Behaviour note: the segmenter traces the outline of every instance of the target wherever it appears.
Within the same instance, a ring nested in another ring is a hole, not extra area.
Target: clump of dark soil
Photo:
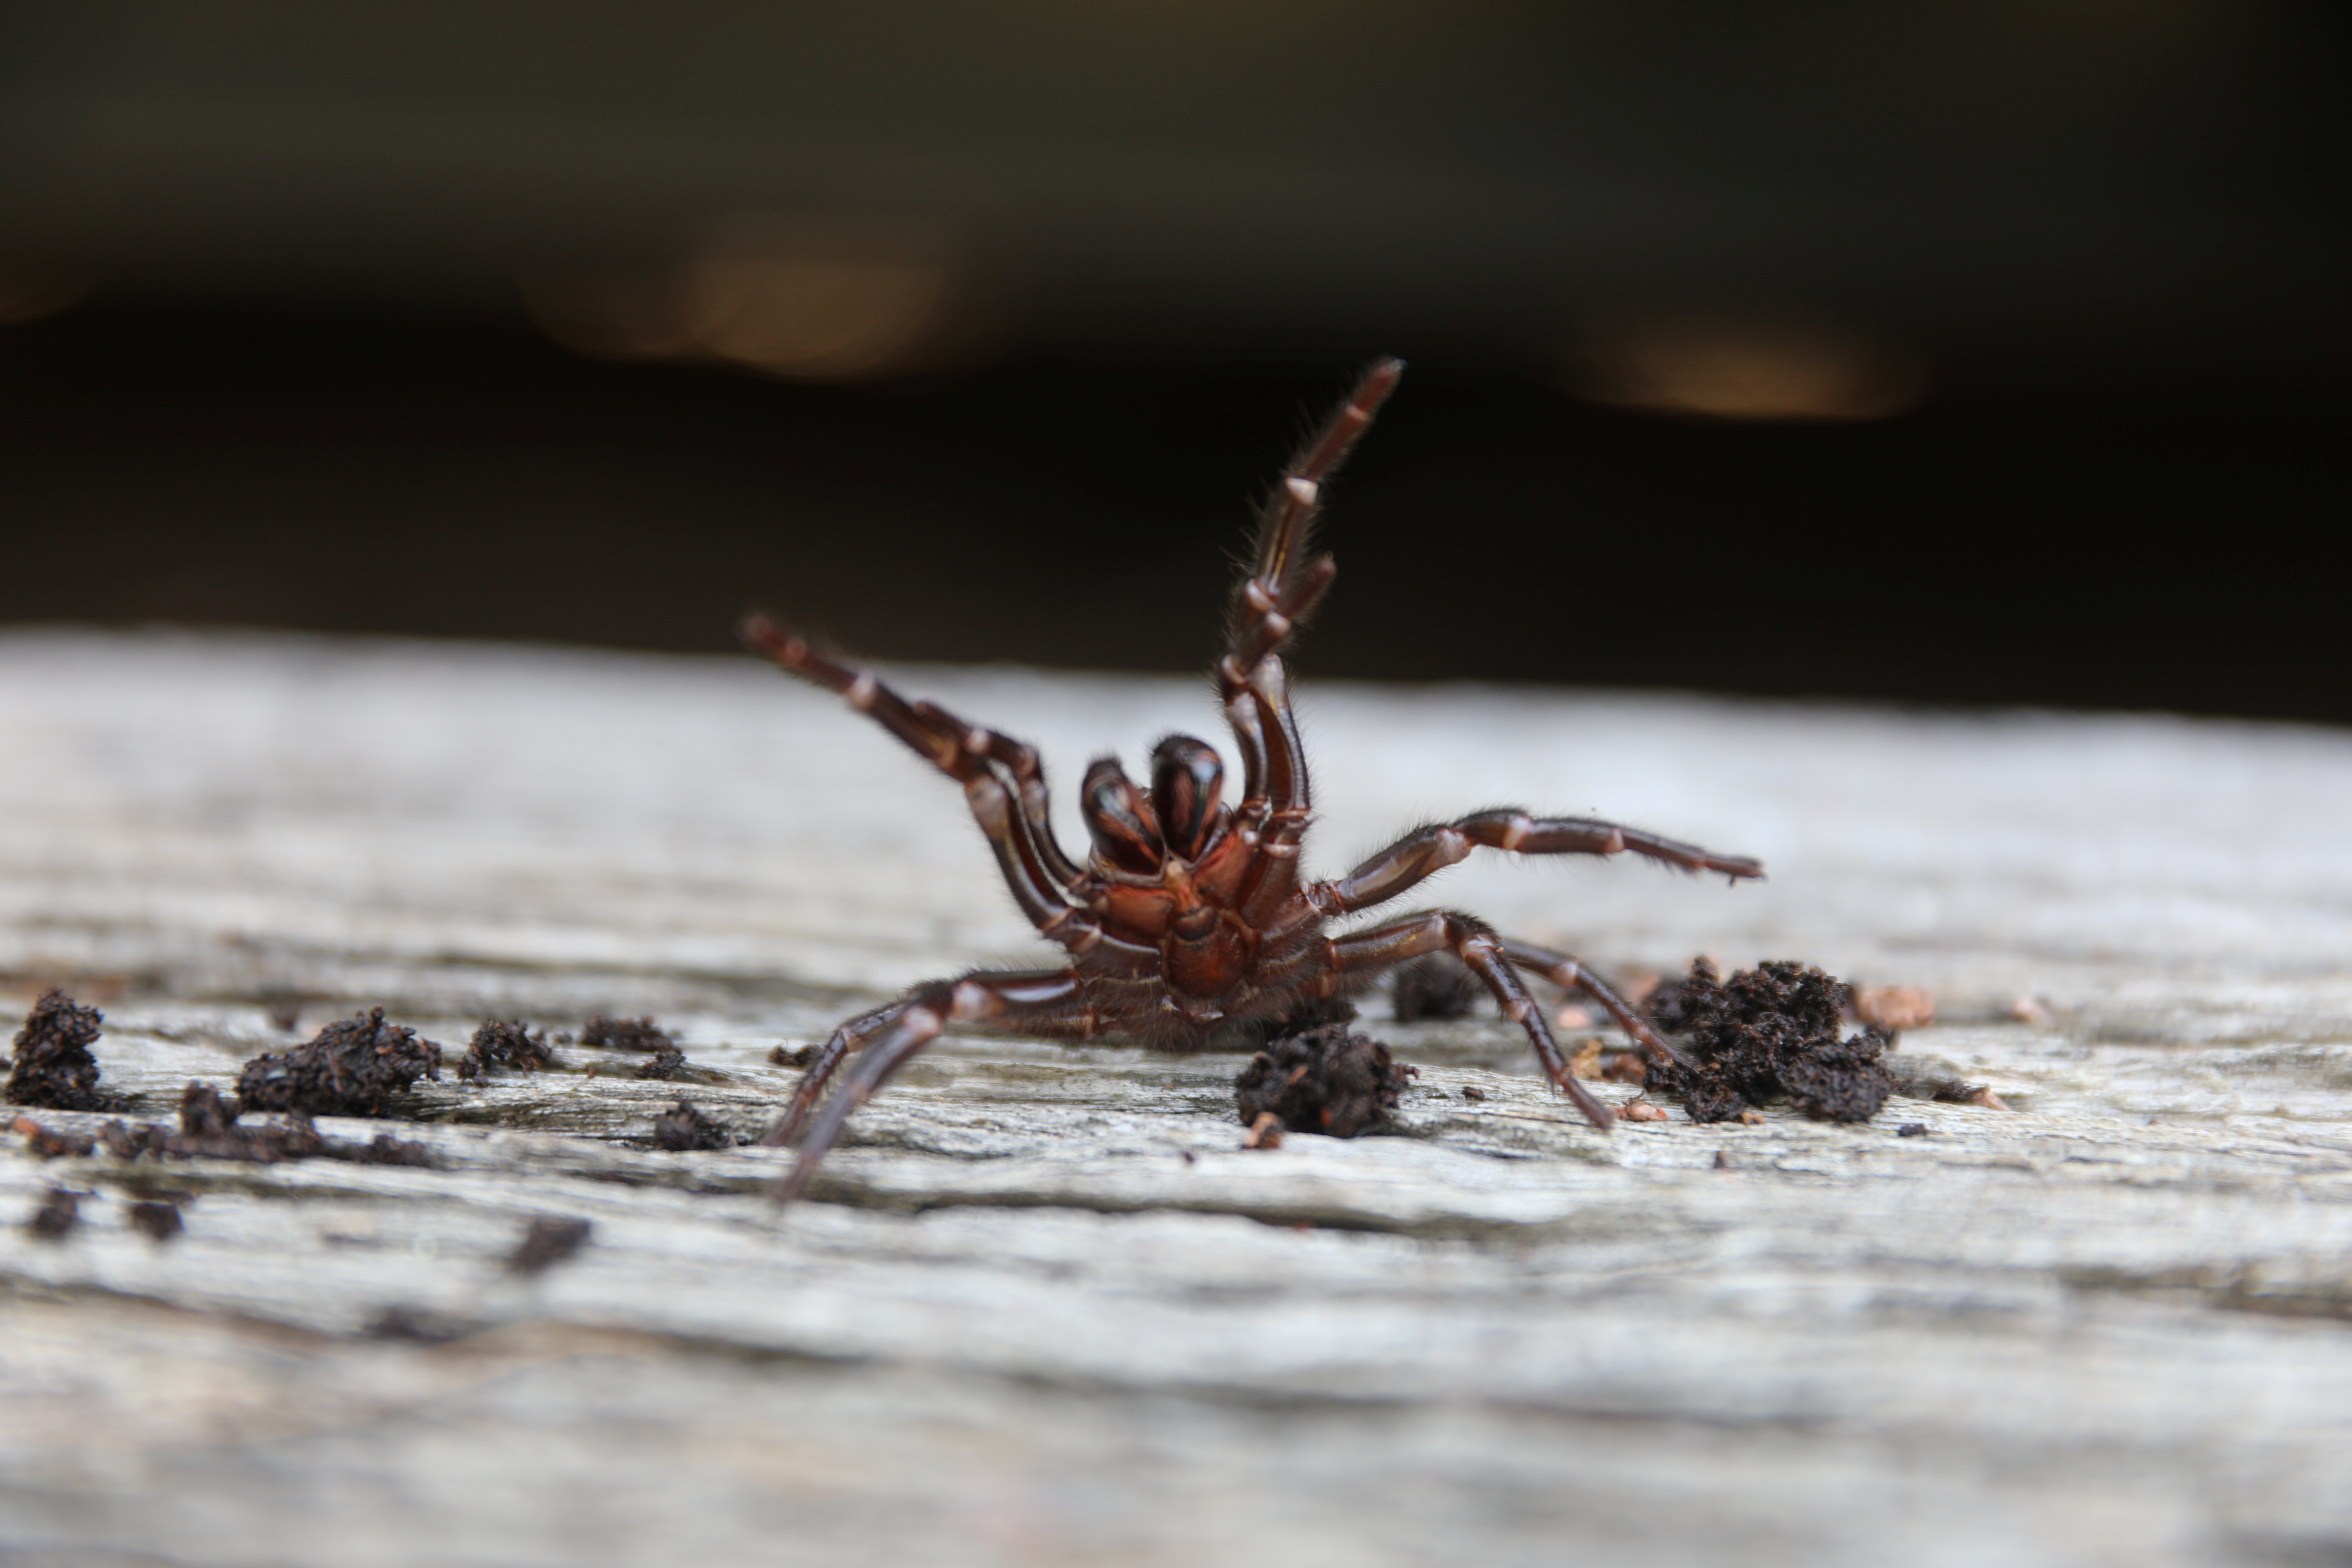
[[[611,1019],[597,1016],[590,1018],[582,1028],[578,1042],[588,1047],[648,1053],[677,1049],[676,1043],[650,1016],[638,1019]]]
[[[1850,1038],[1843,1037],[1844,1013],[1851,1001],[1851,987],[1820,970],[1789,962],[1769,962],[1720,981],[1711,962],[1696,959],[1685,981],[1662,987],[1648,1009],[1653,1021],[1664,1032],[1686,1037],[1691,1064],[1654,1064],[1648,1076],[1651,1088],[1680,1094],[1694,1122],[1729,1121],[1753,1107],[1786,1097],[1810,1118],[1843,1122],[1867,1121],[1898,1086],[1881,1058],[1886,1037],[1874,1026]]]
[[[654,1058],[639,1067],[632,1076],[641,1079],[668,1081],[690,1074],[682,1048],[652,1017],[614,1020],[598,1016],[591,1017],[583,1027],[579,1038],[582,1045],[611,1049],[651,1053]]]
[[[823,1048],[817,1044],[812,1043],[791,1048],[779,1045],[772,1048],[767,1059],[772,1065],[806,1068],[814,1065]]]
[[[244,1064],[236,1089],[244,1110],[296,1112],[308,1115],[383,1116],[389,1096],[407,1090],[420,1077],[438,1080],[442,1047],[405,1026],[385,1023],[382,1006],[325,1027],[310,1042],[287,1052],[263,1054]]]
[[[593,1226],[586,1219],[543,1216],[534,1217],[521,1239],[505,1261],[509,1272],[525,1275],[538,1274],[572,1257],[588,1240]]]
[[[25,1220],[24,1229],[37,1240],[60,1242],[79,1225],[79,1194],[66,1189],[50,1189],[42,1204]]]
[[[296,1111],[279,1124],[240,1125],[242,1107],[206,1083],[190,1083],[184,1091],[177,1131],[160,1123],[109,1122],[100,1130],[95,1142],[118,1160],[219,1159],[265,1163],[309,1158],[322,1158],[370,1164],[430,1166],[430,1152],[421,1144],[380,1134],[365,1144],[329,1139],[320,1134],[309,1117]],[[38,1152],[44,1140],[58,1140],[61,1136],[21,1120],[17,1127]]]
[[[1385,1120],[1398,1106],[1400,1094],[1417,1069],[1394,1061],[1384,1046],[1333,1022],[1270,1041],[1234,1080],[1241,1122],[1255,1127],[1263,1114],[1271,1113],[1288,1130],[1349,1138]]]
[[[1410,961],[1396,970],[1392,995],[1394,1017],[1401,1023],[1423,1018],[1449,1018],[1468,1016],[1486,988],[1459,958],[1449,952],[1433,952]]]
[[[14,1120],[13,1130],[26,1138],[28,1152],[42,1160],[90,1154],[96,1145],[93,1138],[56,1131],[43,1126],[27,1117],[19,1116]]]
[[[167,1242],[184,1228],[179,1209],[173,1204],[157,1201],[138,1201],[128,1205],[125,1218],[132,1227],[141,1231],[159,1245]]]
[[[633,1075],[635,1079],[666,1081],[674,1080],[686,1073],[688,1065],[682,1049],[671,1045],[656,1052],[652,1059],[641,1065]]]
[[[1,1098],[13,1104],[63,1110],[113,1112],[127,1109],[127,1100],[100,1092],[97,1088],[101,1069],[89,1048],[100,1037],[102,1016],[99,1009],[79,1005],[58,990],[51,988],[35,1005],[14,1040],[11,1070]]]
[[[656,1148],[670,1152],[696,1152],[736,1148],[737,1137],[687,1100],[680,1100],[671,1110],[656,1115],[653,1125],[653,1138]]]
[[[520,1021],[485,1019],[478,1028],[466,1053],[455,1064],[459,1079],[469,1080],[487,1077],[496,1070],[531,1072],[558,1066],[557,1060],[543,1034],[533,1037]]]

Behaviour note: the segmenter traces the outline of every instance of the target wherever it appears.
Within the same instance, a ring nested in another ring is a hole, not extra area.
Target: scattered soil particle
[[[347,1155],[340,1152],[350,1145],[331,1144],[327,1152],[332,1158],[347,1158],[357,1163],[432,1169],[434,1163],[429,1148],[421,1142],[396,1139],[388,1133],[376,1135],[365,1145]]]
[[[2015,1021],[2035,1026],[2049,1026],[2053,1021],[2053,1016],[2048,1006],[2040,1000],[2029,994],[2021,994],[2011,999],[2006,1015]]]
[[[485,1019],[478,1028],[466,1053],[456,1063],[458,1079],[467,1080],[487,1077],[499,1069],[531,1072],[559,1065],[543,1034],[533,1037],[520,1021]]]
[[[1916,1123],[1902,1124],[1897,1130],[1898,1136],[1904,1138],[1927,1137],[1931,1131],[1926,1124]]]
[[[442,1047],[405,1026],[385,1023],[382,1006],[324,1027],[310,1042],[284,1053],[265,1053],[243,1064],[237,1088],[243,1110],[297,1112],[306,1115],[383,1116],[390,1095],[407,1090],[420,1077],[438,1080]]]
[[[633,1075],[635,1079],[666,1081],[675,1080],[687,1070],[687,1061],[682,1050],[674,1045],[667,1045],[657,1050],[652,1059],[641,1065]]]
[[[1974,1105],[1984,1108],[2006,1110],[2012,1109],[1987,1086],[1941,1075],[1929,1074],[1898,1080],[1897,1092],[1908,1098],[1944,1103]]]
[[[650,1016],[638,1019],[608,1019],[600,1015],[592,1017],[584,1024],[579,1037],[579,1043],[587,1047],[648,1053],[677,1049],[676,1043]]]
[[[9,1103],[63,1110],[112,1112],[126,1110],[129,1102],[97,1089],[101,1069],[89,1048],[100,1037],[102,1016],[98,1008],[80,1006],[60,991],[53,988],[38,998],[14,1039],[11,1072],[0,1097]]]
[[[1245,1151],[1273,1151],[1281,1148],[1285,1128],[1281,1118],[1271,1110],[1260,1112],[1250,1126],[1240,1147]]]
[[[182,1232],[184,1226],[179,1208],[171,1203],[153,1201],[138,1201],[128,1205],[126,1211],[127,1223],[159,1245],[165,1243]]]
[[[1599,1076],[1607,1079],[1639,1086],[1646,1085],[1649,1079],[1650,1067],[1638,1052],[1627,1051],[1613,1056],[1600,1070]]]
[[[79,1225],[79,1194],[66,1189],[51,1188],[39,1206],[28,1216],[23,1226],[26,1233],[37,1239],[48,1242],[60,1242]]]
[[[93,1151],[96,1142],[93,1138],[58,1132],[42,1126],[27,1117],[19,1116],[13,1121],[13,1129],[26,1138],[28,1152],[44,1161],[61,1157],[87,1155]]]
[[[814,1065],[822,1050],[821,1046],[812,1043],[790,1049],[781,1045],[772,1047],[767,1058],[772,1065],[806,1069]]]
[[[1461,1091],[1463,1099],[1469,1101],[1483,1101],[1488,1098],[1484,1090],[1475,1087],[1465,1087]]]
[[[309,1158],[323,1158],[371,1164],[429,1166],[432,1159],[425,1145],[380,1134],[366,1145],[323,1138],[308,1116],[294,1111],[281,1124],[239,1125],[243,1106],[225,1099],[212,1085],[192,1081],[183,1092],[178,1131],[155,1123],[109,1122],[100,1130],[97,1142],[117,1159],[220,1159],[265,1163]]]
[[[738,1144],[736,1137],[689,1102],[681,1099],[672,1110],[654,1117],[653,1133],[656,1148],[671,1152],[697,1152],[733,1148]]]
[[[1933,993],[1923,988],[1906,986],[1885,986],[1858,989],[1853,995],[1854,1011],[1864,1024],[1874,1026],[1891,1035],[1902,1029],[1923,1027],[1934,1022],[1935,1000]]]
[[[1591,1080],[1602,1077],[1602,1055],[1603,1042],[1600,1037],[1587,1037],[1579,1042],[1576,1049],[1568,1059],[1571,1076],[1580,1079]]]
[[[536,1275],[572,1257],[588,1240],[593,1228],[590,1221],[578,1218],[542,1216],[534,1217],[504,1265],[509,1272],[522,1275]]]
[[[1718,1149],[1715,1153],[1713,1161],[1713,1168],[1718,1170],[1727,1170],[1731,1168],[1732,1164],[1727,1151]]]
[[[1688,1067],[1663,1063],[1651,1067],[1650,1084],[1680,1094],[1694,1122],[1720,1122],[1784,1095],[1814,1120],[1855,1122],[1869,1120],[1896,1089],[1895,1079],[1880,1060],[1886,1038],[1874,1026],[1850,1039],[1840,1038],[1852,988],[1818,969],[1787,962],[1769,962],[1719,982],[1714,963],[1700,957],[1683,982],[1661,988],[1650,1007],[1651,1017],[1664,1032],[1687,1036],[1694,1060]]]
[[[1429,953],[1406,963],[1397,970],[1393,983],[1392,1002],[1395,1020],[1404,1022],[1423,1018],[1449,1018],[1468,1016],[1486,988],[1461,960],[1450,952]]]
[[[1269,1042],[1234,1080],[1241,1121],[1252,1126],[1265,1112],[1273,1112],[1287,1129],[1349,1138],[1385,1120],[1398,1106],[1400,1094],[1417,1069],[1393,1061],[1387,1047],[1361,1035],[1351,1033],[1344,1023],[1331,1023]]]
[[[1635,1100],[1618,1108],[1616,1114],[1619,1120],[1633,1121],[1661,1121],[1669,1120],[1670,1114],[1664,1108],[1642,1100]]]

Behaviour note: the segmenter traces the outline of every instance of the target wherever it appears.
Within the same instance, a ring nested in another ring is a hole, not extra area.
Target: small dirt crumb
[[[1393,1016],[1399,1023],[1425,1018],[1452,1018],[1469,1015],[1485,988],[1467,966],[1451,952],[1428,953],[1406,963],[1396,971],[1392,993]]]
[[[1720,982],[1714,963],[1702,956],[1683,982],[1661,988],[1650,1009],[1653,1021],[1667,1032],[1690,1037],[1693,1065],[1656,1064],[1652,1069],[1651,1085],[1681,1094],[1693,1121],[1722,1122],[1784,1095],[1814,1120],[1857,1122],[1873,1117],[1897,1085],[1880,1059],[1887,1039],[1874,1025],[1851,1038],[1840,1038],[1852,988],[1813,967],[1771,961]]]
[[[24,1223],[26,1233],[37,1239],[53,1243],[61,1241],[79,1225],[79,1193],[53,1187]]]
[[[478,1028],[466,1053],[455,1064],[459,1079],[471,1080],[501,1069],[531,1072],[560,1065],[542,1034],[534,1037],[521,1022],[485,1019]]]
[[[813,1043],[790,1048],[781,1045],[772,1047],[767,1058],[772,1065],[805,1069],[814,1065],[822,1050],[821,1046]]]
[[[2012,1108],[1988,1086],[1978,1089],[1965,1100],[1964,1103],[2003,1111],[2010,1111]]]
[[[433,1162],[428,1146],[420,1142],[397,1139],[389,1134],[378,1134],[349,1157],[356,1163],[421,1168],[432,1168]]]
[[[1591,1028],[1596,1021],[1591,1010],[1580,1005],[1569,1004],[1562,1006],[1556,1013],[1554,1022],[1562,1031],[1572,1031]]]
[[[738,1142],[735,1136],[689,1102],[680,1099],[671,1110],[656,1115],[653,1124],[653,1139],[656,1148],[670,1152],[697,1152],[734,1148]]]
[[[1654,972],[1641,970],[1628,973],[1618,979],[1617,988],[1621,995],[1635,1008],[1644,1007],[1661,986],[1662,976]]]
[[[14,1120],[13,1130],[25,1137],[28,1151],[39,1159],[47,1160],[61,1157],[88,1155],[96,1147],[93,1138],[58,1132],[42,1126],[27,1117],[19,1116]]]
[[[1718,1170],[1731,1169],[1731,1163],[1727,1151],[1718,1149],[1715,1153],[1713,1160],[1713,1168]]]
[[[284,1053],[266,1053],[244,1063],[236,1088],[242,1109],[316,1115],[383,1116],[390,1095],[407,1090],[419,1077],[438,1080],[442,1048],[435,1042],[419,1038],[414,1029],[385,1022],[381,1007],[325,1027],[309,1043]]]
[[[50,989],[37,1001],[14,1039],[11,1072],[0,1098],[10,1103],[54,1110],[110,1112],[127,1110],[128,1101],[98,1090],[100,1068],[89,1048],[100,1037],[103,1016],[97,1008],[79,1005],[59,990]]]
[[[1932,1023],[1935,1016],[1935,1001],[1932,992],[1923,988],[1905,986],[1884,986],[1860,989],[1853,995],[1854,1010],[1863,1022],[1891,1033],[1904,1029],[1923,1027]]]
[[[592,1017],[583,1025],[579,1037],[579,1043],[588,1047],[648,1053],[677,1048],[675,1042],[650,1015],[639,1019],[609,1019],[600,1015]]]
[[[1197,1163],[1197,1156],[1190,1150],[1180,1151],[1184,1164],[1191,1165]]]
[[[1601,1076],[1608,1079],[1640,1086],[1647,1083],[1650,1073],[1649,1065],[1638,1052],[1628,1051],[1617,1054],[1601,1070]]]
[[[1752,1109],[1742,1110],[1737,1118],[1738,1123],[1747,1126],[1759,1126],[1764,1124],[1765,1118],[1759,1112]]]
[[[1241,1146],[1243,1150],[1273,1151],[1281,1147],[1285,1128],[1281,1118],[1271,1110],[1260,1111],[1248,1129]]]
[[[534,1217],[505,1263],[509,1273],[527,1275],[538,1274],[572,1257],[588,1240],[593,1228],[590,1221],[579,1218],[541,1216]]]
[[[184,1226],[179,1209],[173,1204],[157,1201],[137,1201],[130,1204],[126,1210],[126,1219],[130,1226],[146,1235],[158,1245],[164,1244],[182,1232]]]
[[[2053,1021],[2053,1015],[2043,1003],[2032,995],[2021,994],[2011,1000],[2007,1010],[2008,1016],[2015,1021],[2034,1026],[2048,1026]]]
[[[1931,1131],[1926,1124],[1916,1123],[1906,1123],[1897,1128],[1898,1136],[1904,1138],[1913,1138],[1928,1136]]]
[[[1618,1119],[1630,1121],[1662,1121],[1669,1120],[1669,1113],[1664,1107],[1638,1099],[1619,1107],[1616,1112]]]
[[[1269,1042],[1234,1080],[1241,1121],[1253,1125],[1263,1113],[1273,1112],[1288,1130],[1349,1138],[1386,1119],[1398,1106],[1400,1094],[1418,1069],[1394,1062],[1385,1047],[1360,1034],[1351,1033],[1344,1023],[1330,1023]]]
[[[1468,1101],[1484,1101],[1488,1098],[1485,1090],[1470,1085],[1461,1090],[1462,1098]]]
[[[1603,1042],[1600,1037],[1588,1037],[1578,1042],[1577,1048],[1568,1060],[1571,1076],[1580,1079],[1592,1080],[1602,1077],[1601,1057]]]
[[[683,1074],[687,1067],[687,1061],[682,1050],[674,1045],[667,1045],[656,1051],[652,1059],[639,1066],[632,1076],[639,1079],[667,1081],[675,1080]]]

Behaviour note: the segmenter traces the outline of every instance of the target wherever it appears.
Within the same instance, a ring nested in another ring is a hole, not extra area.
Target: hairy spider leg
[[[898,1068],[930,1046],[949,1021],[983,1022],[1049,1037],[1088,1038],[1111,1026],[1090,1000],[1088,978],[1073,970],[1019,972],[975,972],[956,979],[921,984],[887,1007],[852,1022],[872,1025],[870,1037],[838,1088],[824,1102],[803,1138],[793,1168],[772,1189],[771,1199],[781,1205],[801,1196],[852,1113],[865,1103]],[[763,1142],[782,1142],[796,1112],[789,1110]],[[834,1056],[836,1066],[846,1049]]]
[[[1251,863],[1235,890],[1234,906],[1247,922],[1262,918],[1287,899],[1296,884],[1296,857],[1311,812],[1311,787],[1305,753],[1289,700],[1288,676],[1278,652],[1336,576],[1336,564],[1328,554],[1308,561],[1304,554],[1325,483],[1370,423],[1403,373],[1403,363],[1391,358],[1375,363],[1288,467],[1261,514],[1253,568],[1234,591],[1226,652],[1218,665],[1221,697],[1244,761],[1243,800],[1236,808],[1236,826],[1257,841]]]
[[[996,854],[1005,881],[1022,912],[1042,933],[1103,973],[1141,975],[1158,972],[1158,949],[1108,936],[1091,913],[1076,907],[1066,894],[1084,879],[1055,839],[1047,821],[1044,776],[1034,749],[982,727],[971,726],[929,702],[909,702],[869,673],[815,655],[803,638],[783,632],[764,617],[753,616],[743,624],[745,639],[786,671],[841,694],[851,706],[873,718],[964,788],[968,805]],[[991,763],[1000,764],[1013,775],[1022,810],[1011,810],[1014,796]]]
[[[1537,817],[1517,808],[1502,807],[1415,829],[1340,878],[1310,886],[1305,895],[1325,916],[1349,913],[1386,901],[1467,857],[1478,847],[1527,855],[1580,854],[1603,856],[1630,852],[1687,870],[1721,872],[1732,879],[1761,878],[1763,867],[1754,858],[1721,855],[1642,831],[1595,819]]]
[[[1538,1006],[1507,956],[1505,942],[1477,918],[1453,911],[1432,911],[1402,918],[1374,929],[1325,941],[1326,994],[1339,990],[1347,974],[1385,968],[1427,953],[1451,951],[1485,982],[1507,1017],[1524,1029],[1548,1078],[1567,1095],[1593,1125],[1603,1132],[1612,1131],[1615,1119],[1611,1110],[1577,1079],[1550,1031],[1542,1008]]]

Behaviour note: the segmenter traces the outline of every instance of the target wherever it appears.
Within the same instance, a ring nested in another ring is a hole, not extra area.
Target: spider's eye
[[[1164,857],[1152,808],[1114,759],[1101,758],[1090,764],[1079,792],[1081,813],[1097,850],[1108,863],[1122,870],[1141,874],[1157,872]]]
[[[1192,737],[1174,734],[1160,742],[1154,751],[1151,803],[1169,849],[1188,859],[1198,855],[1213,824],[1221,795],[1223,776],[1222,761],[1213,748]]]

